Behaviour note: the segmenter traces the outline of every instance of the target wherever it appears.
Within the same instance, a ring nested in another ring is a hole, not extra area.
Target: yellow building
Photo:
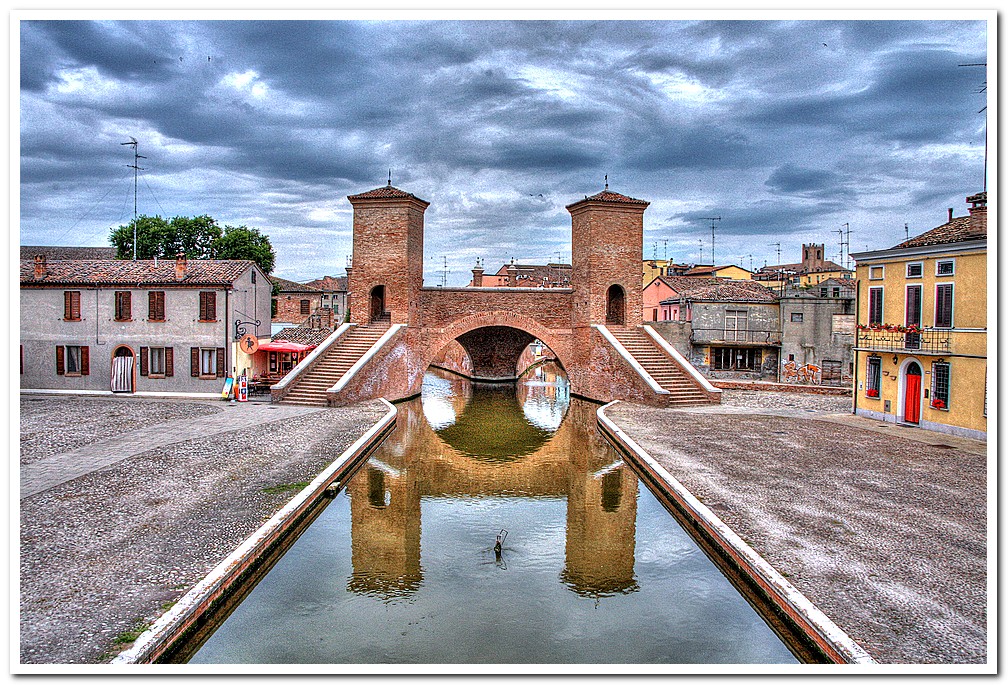
[[[725,279],[730,280],[752,280],[752,272],[733,264],[715,266],[709,265],[696,265],[683,273],[684,276],[699,277],[708,277]]]
[[[660,276],[670,276],[682,273],[688,268],[684,265],[676,265],[672,259],[653,259],[642,261],[642,270],[643,280],[642,285],[646,287],[650,283],[656,278]]]
[[[953,217],[949,209],[949,222],[888,249],[851,254],[857,264],[858,294],[857,335],[854,376],[854,411],[861,416],[986,440],[987,356],[987,310],[986,192],[968,197],[970,216]]]

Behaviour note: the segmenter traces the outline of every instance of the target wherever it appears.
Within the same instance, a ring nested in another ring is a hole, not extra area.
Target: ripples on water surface
[[[723,663],[794,662],[793,656],[595,430],[595,405],[570,397],[568,383],[548,364],[517,385],[476,386],[450,374],[432,371],[426,376],[422,398],[398,405],[400,414],[395,432],[190,661],[194,663]],[[508,533],[499,558],[494,551],[495,536],[504,528]]]

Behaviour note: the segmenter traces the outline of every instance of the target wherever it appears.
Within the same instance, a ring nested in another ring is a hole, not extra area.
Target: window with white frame
[[[65,346],[65,373],[68,375],[81,375],[81,346]]]
[[[747,310],[726,310],[725,315],[725,341],[742,341],[746,340],[747,330]]]
[[[200,348],[200,375],[205,376],[215,376],[217,372],[217,352],[216,348]]]
[[[874,266],[869,266],[869,280],[880,280],[884,279],[884,265],[878,265]]]
[[[950,276],[955,274],[955,259],[950,259],[948,260],[938,260],[936,266],[936,276]]]
[[[921,278],[923,274],[923,264],[924,263],[920,262],[907,263],[907,272],[906,274],[907,278]]]
[[[947,362],[933,362],[932,369],[931,406],[937,409],[948,409],[949,405],[950,373],[950,364]]]
[[[165,348],[161,347],[151,347],[149,350],[149,375],[165,375]]]

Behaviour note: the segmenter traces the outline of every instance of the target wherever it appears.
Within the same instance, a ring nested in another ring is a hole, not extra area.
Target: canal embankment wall
[[[683,487],[709,514],[695,516],[713,527],[715,517],[880,664],[951,664],[960,672],[989,673],[997,666],[988,663],[987,530],[988,523],[986,443],[948,438],[915,428],[896,428],[835,411],[818,411],[805,399],[796,407],[793,394],[755,393],[766,402],[763,408],[734,406],[740,399],[730,394],[725,405],[684,410],[670,410],[620,403],[605,409],[613,434],[622,435]],[[844,397],[819,399],[823,406],[845,402]]]
[[[221,606],[233,606],[228,600],[240,589],[247,592],[250,578],[258,571],[268,569],[267,561],[278,556],[279,548],[286,539],[289,545],[294,532],[310,523],[311,512],[319,508],[325,496],[335,495],[358,465],[376,448],[394,427],[397,411],[393,404],[381,399],[388,409],[386,414],[324,470],[229,555],[209,574],[138,638],[132,647],[115,658],[112,664],[156,663],[182,651],[208,621],[207,615]]]

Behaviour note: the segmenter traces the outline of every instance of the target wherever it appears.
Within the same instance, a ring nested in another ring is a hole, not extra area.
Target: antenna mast
[[[138,159],[146,159],[146,157],[138,155],[138,142],[134,137],[130,136],[130,141],[121,143],[121,145],[127,145],[132,146],[134,153],[134,161],[132,165],[127,166],[134,169],[134,210],[133,233],[133,260],[137,260],[137,189],[138,171],[142,169],[138,165]]]
[[[447,275],[449,272],[447,265],[447,257],[443,255],[443,264],[441,284],[442,287],[445,287],[447,282]]]
[[[716,266],[715,258],[714,253],[715,231],[715,222],[721,220],[720,216],[716,217],[699,217],[700,219],[705,220],[711,220],[711,232],[712,236],[711,245],[711,256],[712,266]]]

